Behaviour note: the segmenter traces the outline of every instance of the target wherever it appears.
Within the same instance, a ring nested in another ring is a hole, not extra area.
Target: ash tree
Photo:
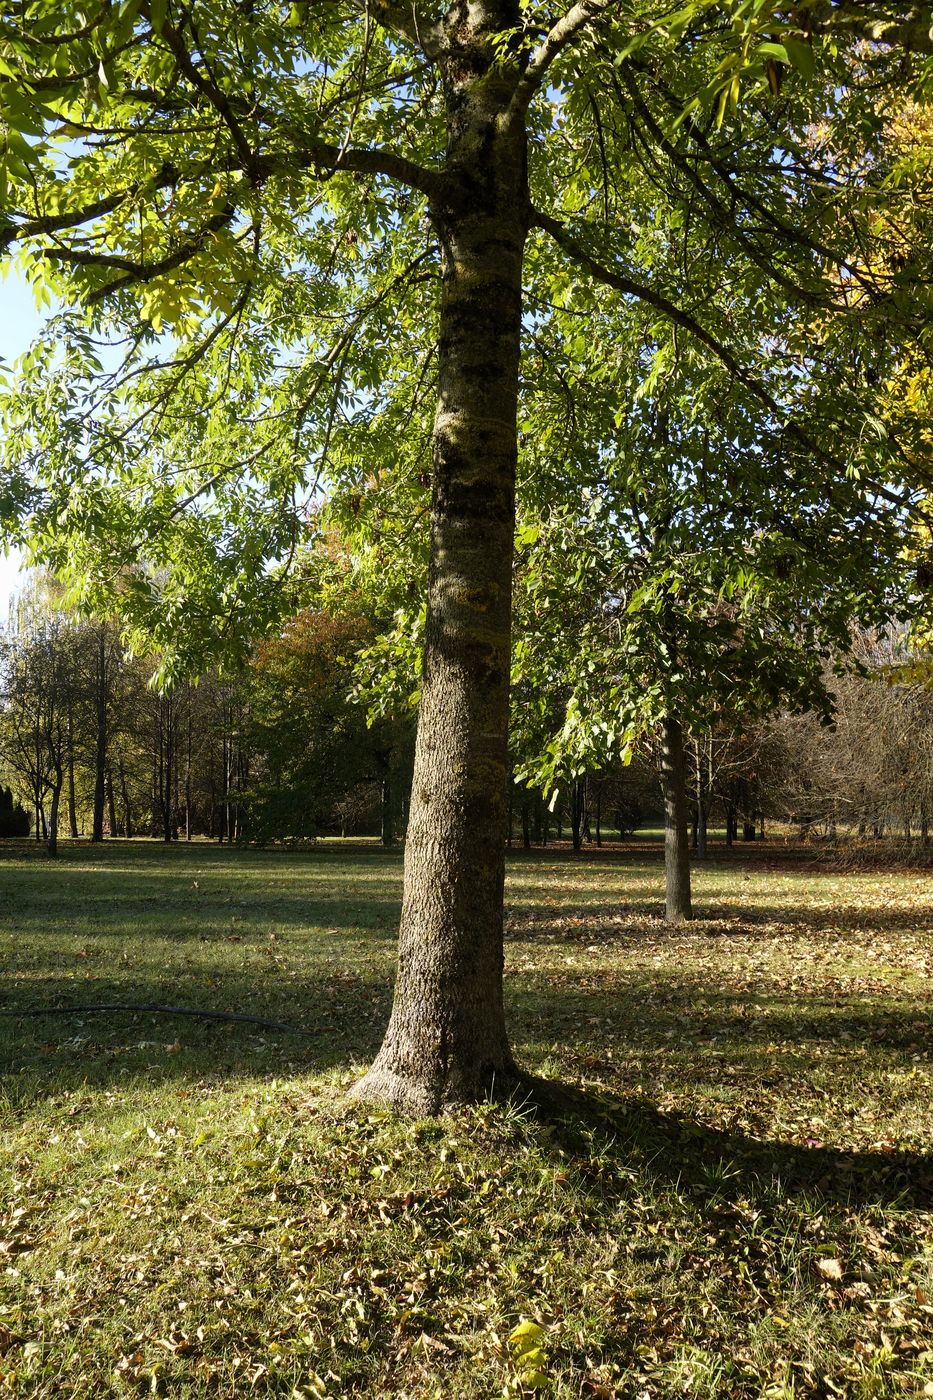
[[[460,0],[449,8],[378,0],[286,5],[269,0],[103,0],[100,6],[16,0],[0,19],[0,108],[6,129],[0,161],[1,240],[37,288],[65,305],[58,329],[27,355],[7,411],[7,456],[0,508],[86,607],[120,612],[130,644],[155,646],[167,681],[215,649],[228,655],[297,600],[292,570],[320,483],[349,470],[362,494],[396,446],[410,473],[405,490],[430,489],[428,577],[419,719],[395,1003],[383,1047],[357,1092],[414,1113],[437,1110],[514,1078],[501,992],[512,566],[521,346],[540,305],[586,303],[591,288],[643,302],[747,386],[766,415],[802,431],[731,343],[729,318],[692,297],[685,277],[642,257],[640,233],[616,176],[656,128],[706,190],[709,218],[730,222],[743,262],[787,293],[823,294],[843,312],[876,307],[873,273],[851,257],[884,236],[864,169],[849,165],[840,97],[884,123],[878,81],[850,99],[866,63],[920,84],[931,45],[925,7],[891,4],[869,21],[861,6],[691,2],[665,17],[639,0],[580,0],[564,12],[533,0]],[[691,266],[702,260],[705,215],[682,238]],[[365,460],[353,465],[346,448],[365,424]],[[809,135],[817,119],[835,134],[822,149]],[[423,441],[426,395],[436,401],[429,445]]]

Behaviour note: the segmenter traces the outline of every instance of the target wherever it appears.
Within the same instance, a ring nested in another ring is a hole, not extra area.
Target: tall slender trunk
[[[708,852],[707,839],[710,789],[707,783],[707,775],[704,769],[704,756],[701,740],[697,737],[696,744],[696,801],[695,824],[695,847],[698,859],[703,860],[707,858]]]
[[[172,712],[171,693],[161,701],[163,720],[163,761],[161,794],[162,810],[162,838],[165,843],[170,843],[172,838],[172,822],[173,816],[172,805],[174,786],[174,716]]]
[[[708,855],[708,807],[705,793],[698,795],[697,810],[697,838],[696,847],[698,859],[705,860]]]
[[[73,713],[69,703],[67,718],[67,797],[69,832],[70,837],[74,840],[78,838],[75,778]]]
[[[106,772],[106,791],[109,832],[111,839],[117,835],[117,825],[116,806],[112,771],[108,765]]]
[[[123,833],[126,838],[133,837],[132,815],[125,769],[122,759],[119,762],[119,768],[121,795],[124,816],[123,825]]]
[[[585,777],[576,779],[571,783],[570,796],[570,813],[573,850],[579,851],[582,847],[585,816],[586,793],[585,788]]]
[[[104,822],[108,723],[107,688],[106,641],[102,627],[99,633],[95,672],[96,689],[95,698],[96,728],[95,759],[95,786],[94,791],[91,841],[102,842],[104,835]]]
[[[58,849],[58,838],[60,799],[63,782],[63,772],[57,772],[51,791],[50,809],[47,832],[47,848],[50,855],[57,855]]]
[[[192,840],[192,763],[193,723],[191,689],[189,684],[188,691],[188,696],[186,748],[185,787],[185,838],[188,843]]]
[[[394,843],[393,796],[392,773],[391,769],[392,753],[391,749],[384,753],[384,762],[381,786],[381,843],[383,847],[390,848]]]
[[[680,923],[692,918],[685,767],[682,726],[676,718],[669,716],[662,722],[660,750],[659,773],[664,803],[665,829],[666,914],[667,922]]]
[[[529,223],[524,122],[508,124],[501,119],[513,85],[506,66],[496,67],[487,35],[519,23],[519,9],[500,0],[478,1],[462,14],[486,26],[482,48],[463,45],[444,71],[449,133],[446,194],[432,208],[442,250],[438,404],[434,429],[429,581],[420,709],[408,833],[397,981],[390,1024],[375,1063],[354,1091],[358,1097],[386,1101],[406,1112],[424,1115],[479,1096],[516,1074],[506,1034],[503,1000],[503,900],[507,803],[511,596],[523,249]]]

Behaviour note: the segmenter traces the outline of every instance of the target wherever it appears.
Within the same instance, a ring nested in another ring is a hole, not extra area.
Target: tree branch
[[[652,306],[711,350],[733,377],[740,383],[772,414],[787,435],[816,460],[825,463],[838,477],[847,475],[848,463],[812,440],[787,413],[759,379],[741,364],[737,357],[695,318],[661,294],[621,273],[607,267],[589,254],[558,220],[537,210],[532,210],[531,225],[549,234],[574,263],[582,267],[597,281]],[[890,504],[924,518],[925,514],[916,503],[905,499],[875,480],[864,478],[864,485]]]
[[[79,209],[41,216],[20,223],[8,222],[0,226],[0,251],[23,239],[75,228],[115,211],[123,203],[139,194],[142,189],[150,186],[156,190],[174,186],[178,182],[179,173],[175,167],[166,163],[152,180],[83,206]]]
[[[928,55],[933,54],[933,8],[929,4],[904,6],[905,13],[884,18],[871,11],[843,0],[839,3],[819,4],[805,14],[809,31],[818,35],[837,36],[843,34],[887,47],[900,47],[907,51]]]
[[[566,47],[572,43],[584,29],[611,9],[618,0],[579,0],[576,4],[554,25],[531,56],[517,85],[510,103],[509,113],[510,119],[521,115],[544,80],[553,63]]]
[[[680,326],[712,351],[735,378],[749,389],[769,411],[781,417],[782,411],[777,401],[745,368],[729,349],[691,315],[659,293],[627,276],[598,262],[566,229],[559,220],[533,209],[531,224],[547,233],[575,263],[585,268],[594,279],[659,310],[673,323]]]
[[[393,3],[389,0],[368,0],[364,7],[380,26],[401,34],[405,37],[428,58],[435,59],[442,53],[444,45],[440,27],[434,23],[423,20],[413,2],[409,6]]]

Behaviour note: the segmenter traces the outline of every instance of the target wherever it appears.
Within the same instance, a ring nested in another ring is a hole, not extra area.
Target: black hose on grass
[[[305,1036],[311,1033],[289,1024],[244,1014],[194,1008],[146,1004],[113,1003],[80,1006],[22,1008],[14,1010],[0,1009],[0,1016],[13,1017],[25,1017],[49,1015],[76,1015],[119,1012],[146,1013],[191,1017],[249,1024]]]

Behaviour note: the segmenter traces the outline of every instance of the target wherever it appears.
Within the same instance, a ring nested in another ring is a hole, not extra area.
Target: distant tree
[[[2,713],[0,717],[0,747],[9,767],[24,779],[33,802],[37,840],[42,831],[50,854],[57,854],[61,796],[72,757],[73,727],[71,722],[78,684],[77,627],[56,606],[54,600],[38,589],[18,601],[14,626],[2,640]]]
[[[9,787],[0,787],[0,837],[19,837],[28,836],[30,829],[30,821],[28,813],[22,805],[14,799],[13,793]]]

